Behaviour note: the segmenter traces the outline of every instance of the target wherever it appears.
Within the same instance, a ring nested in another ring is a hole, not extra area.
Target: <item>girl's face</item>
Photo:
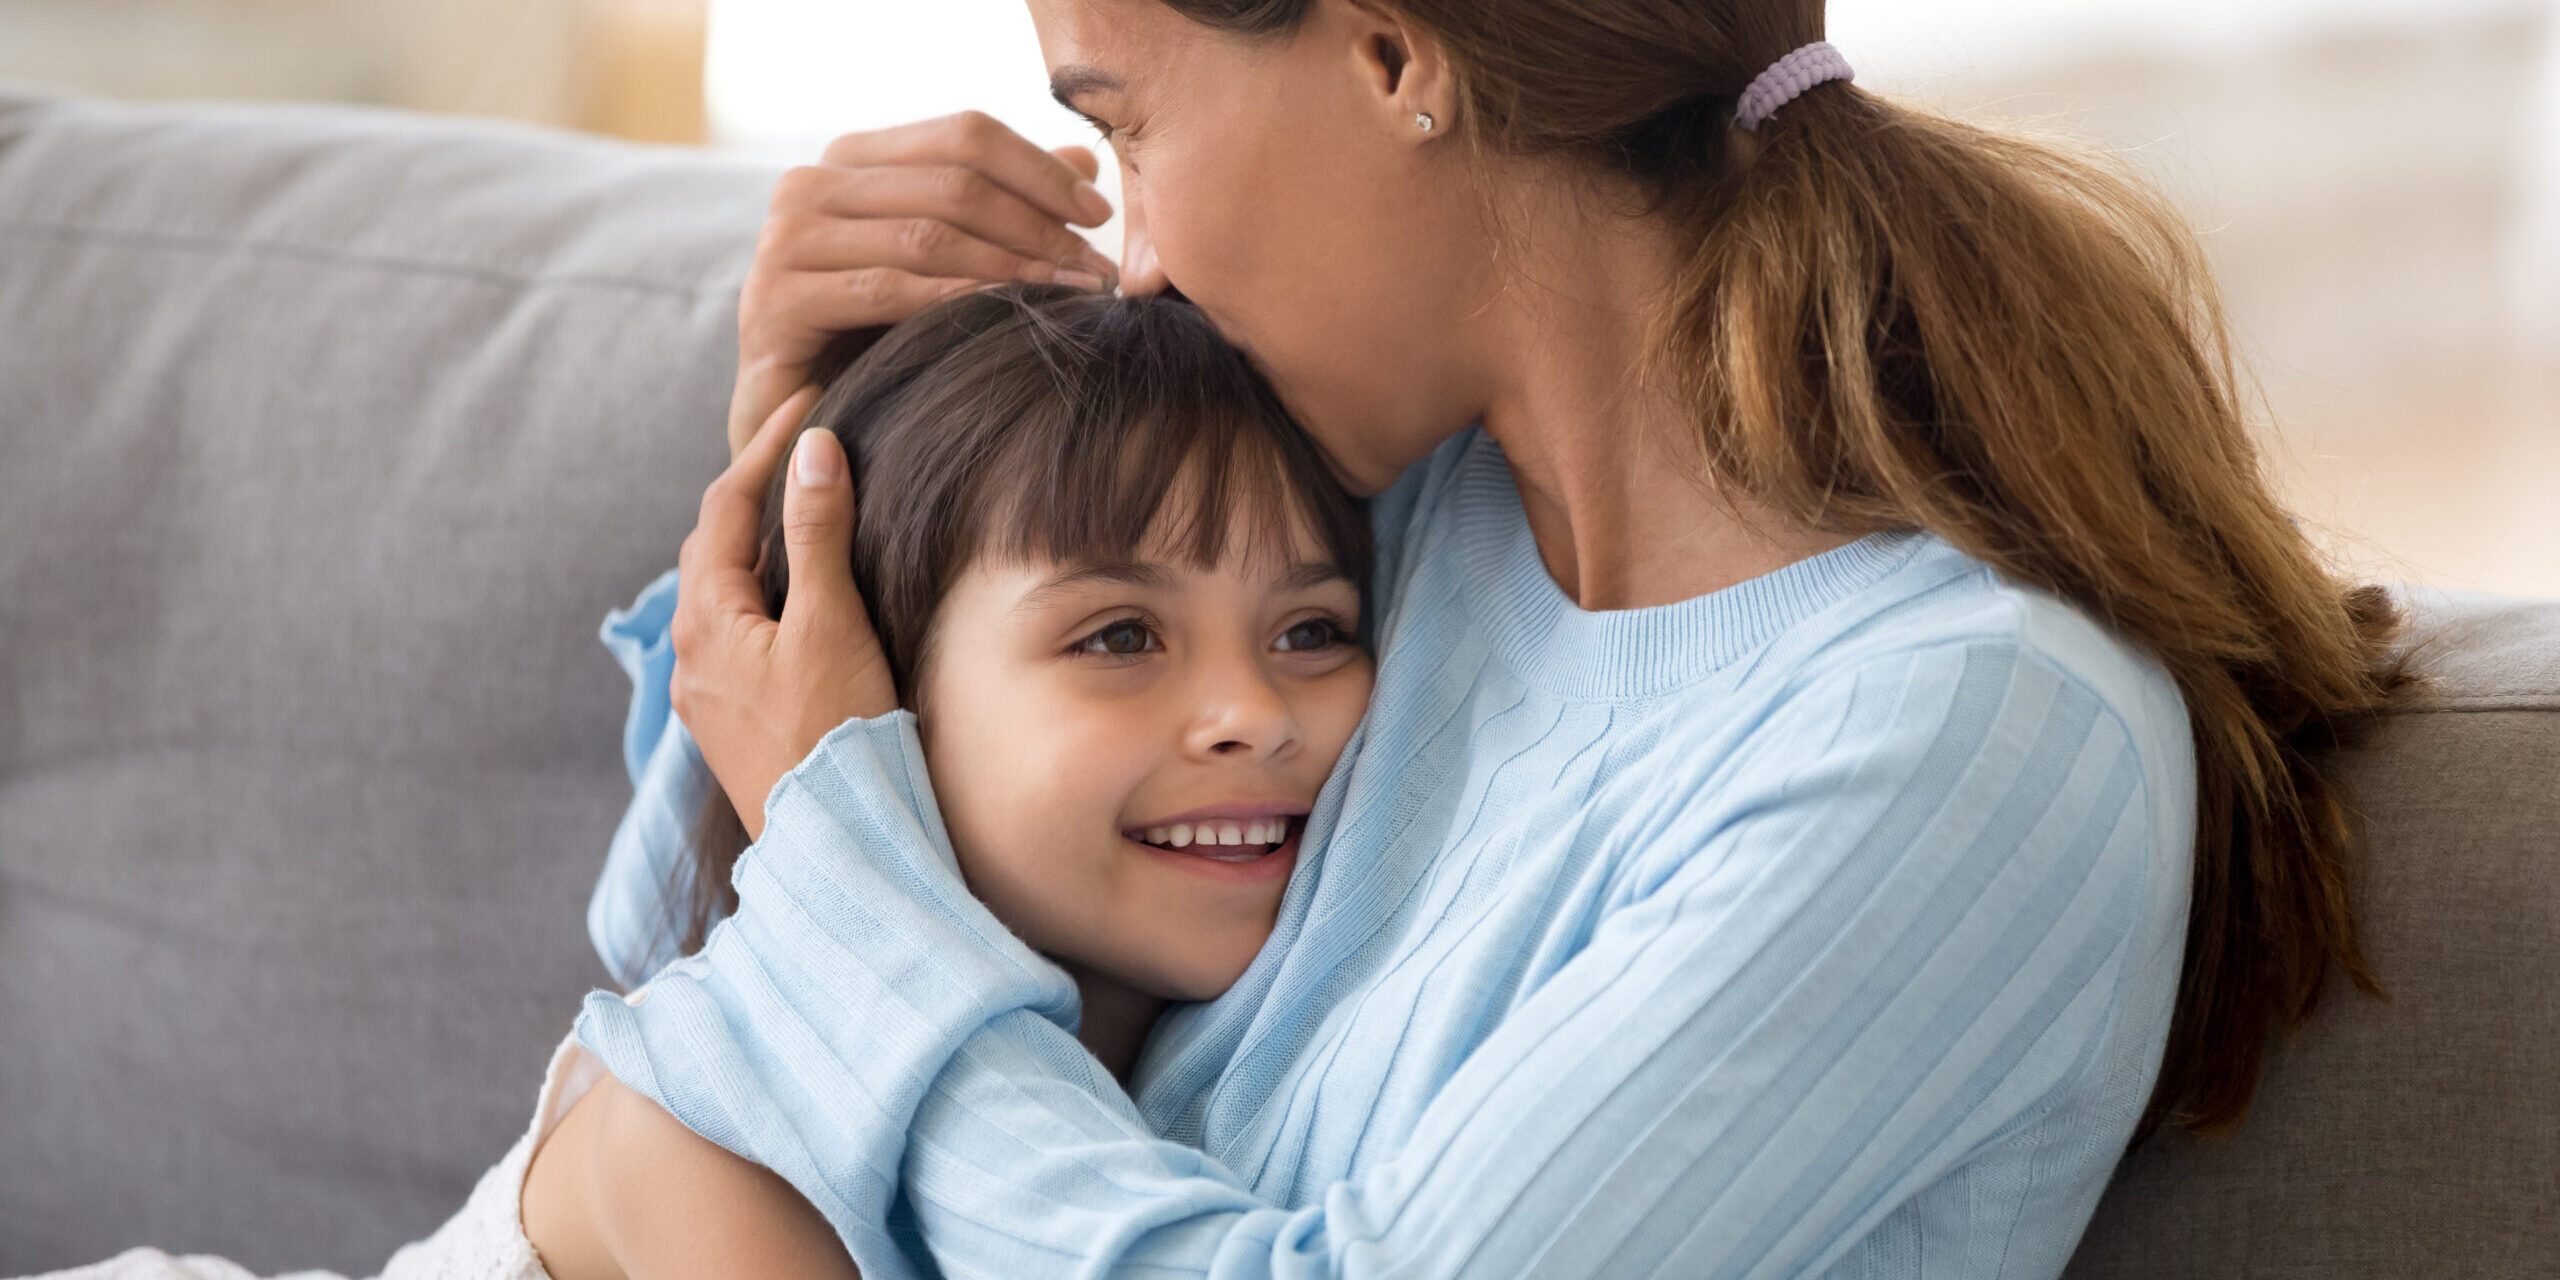
[[[1171,284],[1204,310],[1228,338],[1249,353],[1355,492],[1375,493],[1483,410],[1492,373],[1481,352],[1497,349],[1472,329],[1483,321],[1500,279],[1491,231],[1460,140],[1418,130],[1415,112],[1442,108],[1446,75],[1435,55],[1416,59],[1392,16],[1347,0],[1317,0],[1295,34],[1252,41],[1203,27],[1155,0],[1029,0],[1056,94],[1102,129],[1120,166],[1132,243],[1124,281],[1133,291]]]
[[[922,739],[943,815],[969,886],[1017,935],[1044,953],[1171,1000],[1208,1000],[1232,986],[1266,940],[1299,848],[1302,821],[1361,717],[1371,691],[1372,662],[1356,644],[1358,591],[1307,536],[1285,555],[1245,556],[1239,529],[1224,562],[1208,570],[1153,545],[1132,564],[975,563],[942,601],[917,689]]]

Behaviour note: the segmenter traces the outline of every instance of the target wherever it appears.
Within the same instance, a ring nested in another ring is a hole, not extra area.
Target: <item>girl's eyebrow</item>
[[[1341,566],[1329,561],[1300,561],[1293,564],[1288,572],[1279,579],[1277,585],[1284,590],[1303,590],[1338,580],[1348,581],[1351,576]]]
[[[1051,603],[1053,598],[1082,586],[1094,584],[1118,585],[1153,591],[1167,591],[1173,589],[1173,578],[1157,565],[1135,561],[1090,563],[1061,571],[1030,590],[1013,606],[1016,613],[1032,612]],[[1285,591],[1305,590],[1331,582],[1349,580],[1349,575],[1338,565],[1326,560],[1294,561],[1274,585]]]
[[[1055,596],[1080,586],[1097,583],[1127,586],[1156,591],[1170,590],[1172,578],[1158,567],[1140,562],[1124,561],[1087,564],[1066,570],[1044,581],[1023,596],[1014,607],[1014,612],[1028,612],[1044,606]]]

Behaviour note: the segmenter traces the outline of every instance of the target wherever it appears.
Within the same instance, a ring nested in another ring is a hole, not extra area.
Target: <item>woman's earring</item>
[[[1433,116],[1427,113],[1417,113],[1415,117],[1415,125],[1421,132],[1430,133],[1436,126],[1436,121]]]

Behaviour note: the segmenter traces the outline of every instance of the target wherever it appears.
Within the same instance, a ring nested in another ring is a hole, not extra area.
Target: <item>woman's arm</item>
[[[570,1108],[539,1149],[525,1179],[521,1200],[524,1229],[553,1280],[858,1280],[858,1271],[824,1218],[782,1178],[695,1135],[660,1107],[607,1076]]]

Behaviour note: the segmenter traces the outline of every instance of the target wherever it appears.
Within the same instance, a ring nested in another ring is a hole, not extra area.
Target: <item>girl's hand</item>
[[[752,837],[760,837],[765,801],[772,788],[830,732],[849,719],[886,715],[899,705],[888,665],[853,581],[849,556],[855,505],[843,446],[829,430],[799,430],[819,393],[813,386],[790,396],[704,494],[697,526],[680,549],[680,598],[669,630],[676,655],[670,699]],[[757,571],[762,505],[773,471],[791,454],[782,518],[791,586],[781,619],[767,617]]]
[[[897,322],[951,293],[999,281],[1057,282],[1107,288],[1117,269],[1069,226],[1100,226],[1113,210],[1093,184],[1098,164],[1090,151],[1074,146],[1047,153],[982,112],[965,113],[895,128],[847,135],[830,144],[819,164],[789,170],[779,180],[740,302],[740,367],[729,418],[729,438],[735,455],[782,401],[809,381],[811,365],[835,334]]]

